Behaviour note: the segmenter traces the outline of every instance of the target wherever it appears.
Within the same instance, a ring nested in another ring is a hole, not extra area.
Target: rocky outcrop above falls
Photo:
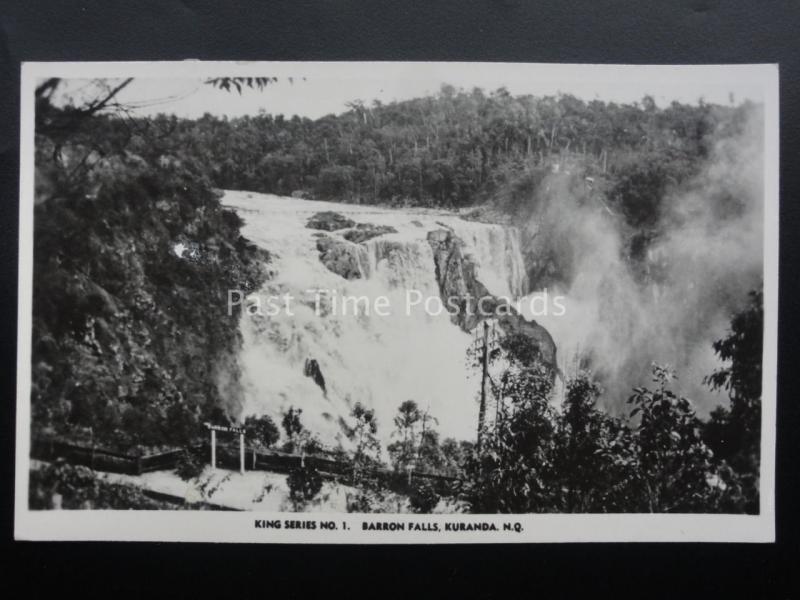
[[[312,235],[317,238],[316,245],[321,262],[331,271],[349,280],[360,278],[364,276],[362,268],[366,254],[366,250],[362,243],[379,236],[398,232],[394,227],[367,223],[357,223],[336,212],[329,211],[317,213],[309,219],[307,227],[331,232],[338,231],[333,235],[329,235],[319,230]],[[348,229],[344,233],[338,233],[339,229]]]
[[[373,238],[390,233],[397,233],[397,231],[394,227],[382,225],[376,225],[369,223],[358,223],[355,228],[344,232],[343,237],[347,240],[354,243],[361,243]]]
[[[541,360],[555,371],[557,367],[556,356],[556,347],[552,337],[546,329],[534,321],[525,319],[515,308],[503,299],[494,297],[480,281],[477,276],[477,266],[471,257],[464,252],[464,243],[450,229],[440,229],[429,232],[428,241],[433,251],[437,282],[443,302],[450,311],[453,322],[466,332],[470,332],[481,322],[487,318],[496,318],[500,326],[506,334],[522,334],[536,342]]]
[[[362,278],[362,273],[359,262],[359,256],[360,248],[357,244],[329,236],[323,234],[317,238],[316,246],[319,253],[320,261],[331,271],[349,280]]]
[[[335,231],[350,228],[356,225],[355,221],[339,213],[332,211],[323,211],[315,214],[309,219],[306,225],[307,228],[328,231]]]

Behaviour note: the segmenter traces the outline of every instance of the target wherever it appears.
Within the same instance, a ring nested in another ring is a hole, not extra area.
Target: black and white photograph
[[[777,340],[778,74],[775,65],[647,66],[498,63],[186,63],[28,63],[23,65],[17,424],[16,529],[22,539],[118,539],[263,542],[762,541],[774,540],[774,461]]]

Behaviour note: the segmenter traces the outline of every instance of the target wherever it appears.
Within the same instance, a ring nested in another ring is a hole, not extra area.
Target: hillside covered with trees
[[[357,203],[471,209],[475,218],[519,223],[540,212],[557,186],[583,204],[594,202],[610,215],[623,240],[625,252],[641,274],[651,269],[640,261],[669,224],[663,218],[671,209],[663,204],[673,194],[681,194],[700,175],[719,144],[742,137],[752,119],[759,120],[761,107],[750,102],[727,106],[706,103],[657,105],[651,96],[630,104],[583,100],[569,95],[538,97],[513,95],[503,88],[489,92],[477,88],[470,91],[443,86],[439,94],[391,103],[353,101],[345,113],[314,119],[266,114],[228,119],[207,114],[195,121],[162,115],[149,119],[132,118],[108,121],[127,150],[160,161],[171,160],[202,172],[215,187]],[[569,248],[554,248],[555,242],[530,250],[528,275],[542,286],[570,279]],[[726,203],[731,191],[722,190],[723,201],[714,203],[723,211],[735,210],[736,202]],[[563,181],[551,181],[555,172]]]

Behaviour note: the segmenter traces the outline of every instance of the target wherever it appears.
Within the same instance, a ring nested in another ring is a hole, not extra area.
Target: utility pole
[[[482,367],[481,389],[480,396],[479,414],[477,438],[477,448],[480,452],[481,445],[481,441],[485,423],[486,399],[486,384],[488,376],[488,341],[489,325],[485,320],[483,324],[484,331],[481,361]]]

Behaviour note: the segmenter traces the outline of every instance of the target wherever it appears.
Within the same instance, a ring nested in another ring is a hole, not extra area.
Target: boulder
[[[305,376],[311,378],[320,387],[324,394],[327,394],[326,385],[325,380],[317,360],[312,358],[307,358],[304,364],[304,368],[303,372]]]
[[[548,331],[534,320],[529,320],[517,312],[513,307],[508,306],[508,314],[504,314],[498,317],[498,323],[506,335],[513,334],[523,335],[532,340],[538,348],[539,357],[543,363],[551,369],[553,373],[560,373],[557,365],[556,354],[556,346],[552,337]]]
[[[321,235],[317,240],[316,246],[319,253],[320,261],[331,271],[349,280],[362,278],[362,273],[359,260],[359,252],[363,252],[363,248],[350,242],[325,235]]]
[[[355,243],[361,243],[370,239],[386,234],[393,233],[397,233],[397,231],[394,227],[382,225],[376,225],[368,223],[358,223],[355,228],[344,232],[343,237],[349,241]]]
[[[315,214],[309,218],[306,227],[312,229],[327,231],[334,231],[353,227],[357,224],[352,220],[339,213],[332,211],[323,211]]]

